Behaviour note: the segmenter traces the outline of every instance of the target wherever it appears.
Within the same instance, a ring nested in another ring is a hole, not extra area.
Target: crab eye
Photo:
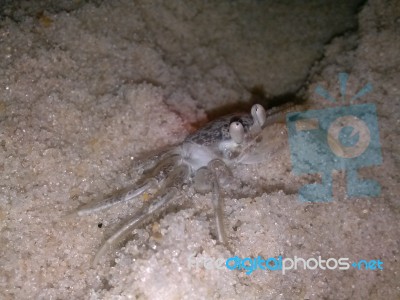
[[[265,124],[266,120],[266,112],[264,108],[260,104],[256,104],[252,106],[251,110],[251,114],[255,123],[259,124],[261,127]]]
[[[238,121],[235,121],[230,124],[229,132],[231,137],[235,143],[240,144],[243,142],[244,138],[244,128],[242,124]]]

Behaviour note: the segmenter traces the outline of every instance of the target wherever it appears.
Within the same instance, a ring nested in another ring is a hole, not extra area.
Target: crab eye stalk
[[[232,139],[235,143],[240,144],[243,142],[244,138],[244,128],[242,124],[238,121],[235,121],[230,124],[229,132]]]
[[[265,124],[266,120],[266,112],[262,105],[258,104],[256,104],[252,106],[251,110],[251,114],[255,123],[256,123],[261,127]]]

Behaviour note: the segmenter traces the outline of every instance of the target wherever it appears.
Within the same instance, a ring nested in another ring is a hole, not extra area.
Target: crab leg
[[[149,189],[153,188],[157,185],[157,181],[154,179],[149,179],[144,183],[133,188],[128,189],[128,191],[125,190],[117,195],[116,196],[112,196],[103,200],[99,202],[91,203],[85,205],[80,208],[76,213],[78,216],[82,216],[86,215],[102,210],[106,209],[118,203],[130,201],[132,199],[140,195]]]
[[[222,198],[220,194],[220,189],[217,180],[213,180],[212,187],[212,202],[214,209],[216,225],[217,235],[218,241],[223,244],[226,244],[226,236],[224,227],[223,216],[222,204],[223,204]]]
[[[217,235],[218,241],[223,244],[227,243],[225,231],[224,219],[223,214],[223,199],[221,195],[220,184],[218,183],[222,180],[227,180],[227,177],[231,177],[232,175],[230,170],[222,160],[218,159],[214,159],[208,163],[208,168],[211,172],[212,176],[211,175],[212,185],[212,202],[214,209],[216,225]]]
[[[223,214],[223,198],[221,192],[220,184],[225,185],[227,184],[229,179],[231,179],[232,175],[230,170],[222,160],[218,159],[214,159],[208,163],[207,167],[203,167],[197,170],[195,176],[195,190],[201,193],[206,193],[211,192],[212,196],[212,202],[214,210],[214,214],[215,218],[217,235],[218,242],[227,245],[225,230]]]
[[[168,171],[175,165],[176,165],[179,159],[179,155],[174,154],[162,158],[155,167],[147,171],[144,178],[137,183],[133,187],[126,189],[114,196],[109,197],[101,201],[87,204],[77,210],[76,213],[78,216],[82,216],[86,215],[102,210],[106,209],[118,203],[125,202],[129,201],[138,196],[139,196],[148,190],[157,186],[158,182],[163,180],[167,175]]]
[[[177,167],[169,174],[160,190],[155,196],[151,204],[144,207],[134,215],[132,219],[123,224],[112,236],[108,238],[97,253],[93,261],[93,265],[97,264],[104,253],[105,253],[123,240],[133,230],[140,226],[144,222],[148,220],[151,216],[163,210],[166,206],[174,197],[177,193],[178,189],[184,182],[187,178],[189,174],[189,167],[183,164]]]

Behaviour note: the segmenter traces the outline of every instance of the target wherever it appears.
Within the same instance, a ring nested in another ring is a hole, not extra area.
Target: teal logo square
[[[358,168],[380,165],[382,160],[378,123],[375,104],[357,104],[355,105],[341,106],[319,110],[311,110],[303,112],[294,112],[286,114],[286,123],[288,128],[290,152],[293,171],[296,175],[320,173],[322,177],[322,182],[303,186],[299,191],[299,197],[301,201],[323,202],[332,200],[332,170],[341,170],[346,172],[347,190],[348,196],[353,197],[361,196],[374,197],[380,194],[380,184],[372,179],[360,179],[357,172]],[[369,83],[352,98],[351,102],[373,89]],[[345,87],[348,76],[342,72],[339,76],[342,94],[345,94]],[[336,101],[323,88],[319,87],[315,91],[330,101]]]

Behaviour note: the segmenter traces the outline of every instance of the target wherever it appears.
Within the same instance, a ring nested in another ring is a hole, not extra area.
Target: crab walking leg
[[[227,245],[227,241],[226,237],[223,213],[223,199],[221,195],[220,185],[219,182],[222,181],[227,180],[227,178],[232,176],[230,169],[226,165],[222,160],[218,159],[214,159],[208,163],[207,167],[212,175],[211,175],[210,179],[212,180],[212,202],[214,209],[218,241],[223,244]]]
[[[117,195],[105,199],[99,202],[90,203],[85,205],[77,210],[76,214],[79,216],[83,216],[106,209],[118,203],[125,202],[129,201],[138,196],[139,196],[148,190],[157,186],[159,181],[161,181],[166,177],[168,173],[177,163],[180,158],[177,154],[164,157],[161,161],[158,162],[156,166],[146,172],[145,177],[140,180],[135,186],[128,189],[125,189]],[[71,213],[73,215],[76,213]]]
[[[149,217],[164,208],[167,203],[174,197],[177,192],[177,187],[172,187],[167,190],[165,194],[161,196],[156,199],[156,203],[149,206],[145,208],[140,211],[129,221],[124,224],[109,238],[105,242],[96,254],[93,261],[93,265],[97,265],[100,259],[106,252],[110,250],[117,245],[134,229],[138,227]]]
[[[144,178],[155,178],[160,181],[167,177],[168,173],[177,165],[179,165],[181,160],[181,156],[178,154],[174,154],[166,156],[165,156],[153,167],[149,169],[145,170],[143,174]]]
[[[217,233],[218,241],[223,244],[226,244],[226,236],[224,227],[223,214],[222,203],[223,205],[223,200],[221,196],[220,189],[218,182],[215,177],[213,175],[214,179],[212,185],[212,202],[214,209],[216,224]]]
[[[118,203],[125,202],[129,201],[145,192],[146,191],[157,186],[157,180],[153,179],[149,179],[145,183],[138,186],[134,188],[130,188],[127,192],[122,192],[118,195],[107,198],[103,201],[92,203],[85,205],[79,209],[76,213],[78,216],[82,216],[86,215],[106,209]]]
[[[168,149],[159,153],[155,151],[151,151],[148,155],[143,155],[135,160],[132,166],[135,169],[141,169],[148,170],[153,168],[157,165],[156,164],[170,156],[172,156],[175,154],[174,149]]]
[[[230,170],[222,160],[218,159],[214,159],[208,163],[207,167],[203,167],[197,170],[194,179],[194,187],[197,192],[204,194],[211,192],[212,196],[212,202],[214,210],[215,220],[216,222],[217,238],[220,243],[227,245],[224,222],[223,213],[223,199],[221,195],[220,184],[221,183],[226,185],[232,177],[232,174]]]
[[[153,203],[143,208],[135,214],[133,218],[124,224],[109,238],[105,242],[95,256],[93,261],[93,265],[96,265],[104,254],[118,244],[135,229],[155,214],[163,210],[166,206],[174,197],[177,193],[179,188],[187,178],[189,174],[189,167],[186,165],[180,165],[171,172],[166,179],[164,184],[160,191],[154,196]]]

